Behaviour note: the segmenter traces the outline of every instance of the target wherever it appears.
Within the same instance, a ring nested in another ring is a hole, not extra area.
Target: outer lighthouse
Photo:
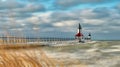
[[[83,36],[83,34],[81,32],[82,28],[80,24],[79,22],[79,24],[78,31],[76,35],[75,34],[75,38],[79,40],[79,42],[82,42]]]
[[[87,39],[89,41],[91,41],[91,33],[89,33]]]

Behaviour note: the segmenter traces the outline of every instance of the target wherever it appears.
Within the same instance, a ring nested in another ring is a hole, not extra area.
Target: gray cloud
[[[79,17],[77,16],[73,13],[69,12],[63,12],[65,11],[61,12],[55,12],[51,14],[51,18],[53,22],[63,21],[70,20],[79,20]]]
[[[27,12],[27,13],[32,12],[38,12],[45,11],[46,10],[44,6],[41,4],[38,5],[34,4],[27,4],[27,5],[21,8],[12,9],[14,10],[12,11],[24,13]]]
[[[28,4],[23,4],[19,2],[18,2],[15,0],[9,0],[11,1],[6,1],[4,2],[0,1],[0,5],[1,3],[0,8],[0,17],[1,29],[5,29],[5,28],[9,30],[21,29],[25,30],[24,29],[29,29],[30,26],[27,27],[29,28],[27,28],[24,26],[28,24],[25,23],[30,21],[25,20],[28,18],[33,16],[33,13],[44,11],[45,11],[45,7],[41,4],[35,5],[37,4],[26,3]]]
[[[46,2],[51,0],[24,0],[22,1],[34,2],[44,2],[45,1]]]
[[[24,13],[27,12],[25,13],[34,12],[39,12],[47,10],[46,9],[46,8],[43,4],[39,3],[40,4],[32,3],[33,2],[28,3],[24,4],[26,3],[19,2],[16,0],[8,0],[6,1],[2,2],[4,1],[0,1],[0,5],[1,3],[0,8],[0,12],[3,11],[4,12],[8,12],[6,11],[10,12],[14,12],[12,13],[16,12],[14,13],[18,12],[21,13],[19,12]]]
[[[56,8],[62,9],[66,9],[70,7],[73,7],[78,5],[89,4],[93,4],[91,5],[96,4],[106,3],[118,1],[120,0],[55,0],[55,3],[54,1]]]
[[[2,2],[4,1],[0,1],[0,10],[7,9],[13,9],[21,7],[23,7],[23,4],[18,2],[15,0],[10,0],[6,1]]]

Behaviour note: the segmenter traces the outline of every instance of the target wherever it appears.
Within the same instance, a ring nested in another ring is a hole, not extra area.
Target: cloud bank
[[[87,33],[90,32],[93,34],[93,38],[96,39],[102,39],[101,37],[103,37],[103,39],[119,39],[120,30],[120,5],[119,0],[63,0],[65,1],[61,0],[4,0],[6,1],[1,0],[0,3],[0,31],[1,29],[0,33],[5,33],[6,30],[10,32],[17,31],[24,32],[25,35],[29,34],[28,32],[35,34],[35,31],[47,33],[55,33],[55,32],[63,34],[68,37],[74,37],[74,35],[77,31],[78,22],[79,24],[80,22],[83,28],[83,33]],[[91,5],[88,7],[83,7],[87,5]],[[107,5],[107,8],[105,4],[109,5],[109,8]],[[50,34],[46,34],[48,35]],[[68,35],[69,33],[69,36]]]

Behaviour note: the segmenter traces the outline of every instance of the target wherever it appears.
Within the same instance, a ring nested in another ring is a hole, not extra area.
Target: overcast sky
[[[90,32],[92,33],[93,40],[94,39],[108,39],[110,40],[117,39],[115,40],[120,39],[120,0],[0,0],[0,34],[16,34],[14,33],[21,34],[27,34],[31,35],[39,33],[42,35],[47,36],[51,35],[52,37],[53,35],[56,36],[61,35],[65,37],[74,37],[75,33],[77,32],[78,24],[79,22],[83,28],[82,32],[86,34],[85,35]],[[50,34],[55,33],[52,35]]]

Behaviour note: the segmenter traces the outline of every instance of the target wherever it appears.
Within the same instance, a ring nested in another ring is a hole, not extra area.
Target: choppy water
[[[97,42],[81,43],[71,42],[67,43],[63,43],[61,48],[61,46],[58,47],[58,46],[51,49],[48,49],[49,51],[46,50],[46,51],[48,55],[53,57],[57,59],[60,58],[58,59],[62,59],[62,61],[66,61],[66,65],[75,65],[74,61],[72,60],[79,61],[75,63],[79,63],[77,64],[82,63],[86,65],[86,67],[119,67],[120,65],[120,41],[95,41]],[[68,46],[63,46],[63,45],[67,45]],[[70,62],[70,64],[67,63]],[[72,48],[71,46],[72,44]]]

